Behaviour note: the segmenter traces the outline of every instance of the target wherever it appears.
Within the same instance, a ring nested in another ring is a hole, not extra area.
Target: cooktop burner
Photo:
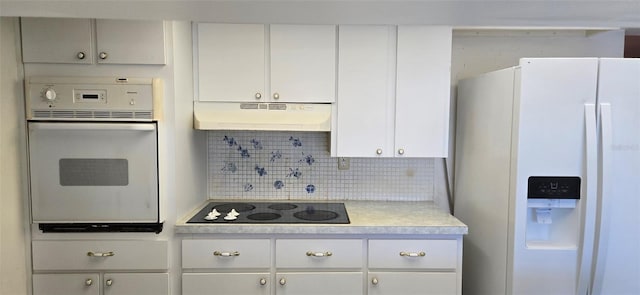
[[[210,202],[186,223],[291,223],[346,224],[350,223],[345,207],[343,203],[320,203],[306,202],[302,203],[296,202],[287,203],[275,202]]]

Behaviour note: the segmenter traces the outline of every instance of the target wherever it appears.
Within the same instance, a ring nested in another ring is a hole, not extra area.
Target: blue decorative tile
[[[300,160],[298,161],[301,163],[305,163],[309,165],[310,167],[315,161],[315,160],[312,155],[306,155]],[[304,156],[304,153],[303,154]]]
[[[263,167],[259,167],[257,164],[254,169],[255,169],[255,171],[259,174],[257,175],[262,176],[267,175],[267,172],[265,168]]]
[[[236,146],[237,144],[237,143],[233,137],[229,137],[225,135],[223,139],[224,143],[225,141],[229,147]]]
[[[240,151],[242,159],[243,158],[249,158],[250,156],[250,155],[247,149],[243,149],[242,146],[238,146],[238,149],[236,150]]]
[[[254,149],[258,150],[262,150],[263,148],[263,146],[261,142],[255,139],[251,139],[250,143],[252,144]]]
[[[314,193],[316,188],[315,187],[313,184],[308,184],[310,185],[307,185],[305,189],[306,189],[306,192],[310,194]]]
[[[298,178],[302,176],[302,172],[299,171],[299,168],[294,168],[296,169],[290,168],[289,169],[289,173],[285,176],[288,177],[293,177]]]
[[[237,171],[237,167],[235,163],[233,162],[226,162],[221,170],[221,171],[225,172],[229,172],[234,173]]]
[[[289,140],[294,147],[301,147],[302,145],[302,143],[299,138],[295,138],[291,136],[289,139]]]
[[[275,162],[276,159],[281,159],[282,157],[282,153],[278,150],[276,151],[272,151],[271,154],[270,162]]]
[[[278,189],[282,189],[285,186],[283,181],[279,180],[276,180],[273,185],[275,189],[280,190]]]

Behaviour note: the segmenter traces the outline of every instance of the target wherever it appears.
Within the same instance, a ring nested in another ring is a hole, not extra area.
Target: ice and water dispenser
[[[581,188],[581,178],[570,176],[532,176],[528,178],[527,195],[527,216],[526,239],[528,247],[559,248],[575,249],[579,243],[580,221],[580,217],[577,203],[580,198]]]

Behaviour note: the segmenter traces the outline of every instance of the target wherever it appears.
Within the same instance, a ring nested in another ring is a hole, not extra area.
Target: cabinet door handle
[[[264,286],[265,284],[266,286],[267,280],[265,278],[261,278],[259,281],[260,285]]]
[[[404,155],[405,152],[404,149],[399,149],[398,152],[399,155]]]
[[[108,257],[115,256],[115,254],[113,251],[105,252],[97,252],[89,251],[88,253],[87,251],[87,256],[92,257]]]
[[[256,94],[255,92],[255,98],[257,99],[261,99],[262,96],[261,93],[257,92]]]
[[[81,60],[85,58],[86,56],[87,55],[83,52],[81,51],[77,53],[76,57]]]
[[[111,279],[107,279],[105,282],[106,286],[112,286],[113,284],[113,280]]]
[[[407,252],[403,251],[399,253],[400,256],[405,257],[422,257],[426,256],[426,253],[424,251],[418,252]]]
[[[274,93],[273,96],[274,100],[275,98],[276,100],[280,98],[279,93]]]
[[[99,58],[102,59],[102,60],[107,59],[108,55],[106,52],[100,52],[99,54]]]
[[[382,155],[383,150],[380,148],[379,147],[376,151],[377,156],[378,155]]]
[[[379,283],[378,279],[374,277],[371,281],[371,282],[373,285],[377,285]]]
[[[238,251],[228,252],[214,251],[213,254],[214,256],[223,257],[231,257],[240,256],[240,254]]]
[[[283,286],[286,284],[286,280],[285,278],[281,278],[279,281],[279,284]]]
[[[87,286],[91,286],[93,284],[93,280],[89,278],[85,280],[85,285]]]
[[[325,257],[332,256],[332,252],[326,251],[328,252],[319,252],[307,251],[306,254],[306,256],[315,257]]]

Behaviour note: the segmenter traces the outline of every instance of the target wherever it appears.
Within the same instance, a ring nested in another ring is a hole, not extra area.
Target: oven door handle
[[[156,128],[154,124],[150,123],[127,123],[129,124],[109,123],[102,124],[94,123],[87,123],[84,122],[80,123],[31,123],[29,128],[35,130],[120,130],[143,131],[154,131]]]

